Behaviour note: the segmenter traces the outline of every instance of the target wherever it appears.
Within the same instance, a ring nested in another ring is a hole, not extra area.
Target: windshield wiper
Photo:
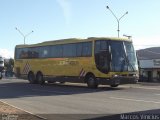
[[[121,64],[121,72],[123,72],[126,64],[127,62],[127,66],[131,66],[130,67],[133,71],[134,73],[135,70],[133,66],[129,61],[128,57],[125,55],[122,57]]]
[[[133,71],[134,73],[135,70],[133,66],[130,62],[127,56],[125,56],[126,61],[128,65],[129,67],[130,65],[130,67]]]
[[[121,60],[121,72],[123,72],[125,67],[125,62],[126,64],[124,56],[122,59],[124,60]]]

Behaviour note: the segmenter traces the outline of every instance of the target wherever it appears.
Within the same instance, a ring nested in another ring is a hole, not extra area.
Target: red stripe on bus
[[[48,60],[66,60],[63,58],[48,58]]]

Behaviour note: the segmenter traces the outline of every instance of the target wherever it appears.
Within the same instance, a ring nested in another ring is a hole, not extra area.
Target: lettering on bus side
[[[59,65],[67,65],[70,64],[66,61],[61,61],[60,60]]]
[[[78,65],[78,61],[70,61],[69,64],[72,65]]]
[[[78,61],[70,61],[66,60],[68,61],[61,61],[60,60],[59,65],[78,65],[79,64]]]

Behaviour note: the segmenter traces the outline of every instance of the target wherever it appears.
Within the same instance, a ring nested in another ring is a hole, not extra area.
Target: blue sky
[[[5,57],[14,57],[14,49],[15,45],[19,44],[23,44],[23,37],[19,32],[15,30],[15,26],[25,35],[33,30],[33,33],[26,37],[26,43],[29,44],[42,42],[44,41],[77,37],[75,38],[99,37],[117,37],[117,22],[116,20],[109,10],[106,9],[107,4],[119,19],[127,10],[128,14],[121,19],[120,24],[120,37],[123,37],[123,34],[131,35],[136,49],[154,46],[160,46],[160,13],[159,15],[160,7],[160,0],[131,0],[133,1],[125,0],[63,0],[0,0],[0,16],[1,20],[0,25],[0,42],[1,40],[0,49],[0,54]]]

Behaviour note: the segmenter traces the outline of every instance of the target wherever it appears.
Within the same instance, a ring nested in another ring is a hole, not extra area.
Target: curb
[[[152,82],[138,82],[137,84],[141,85],[150,86],[160,86],[160,83],[159,82],[155,83],[157,82],[152,83],[154,82],[150,83]]]

